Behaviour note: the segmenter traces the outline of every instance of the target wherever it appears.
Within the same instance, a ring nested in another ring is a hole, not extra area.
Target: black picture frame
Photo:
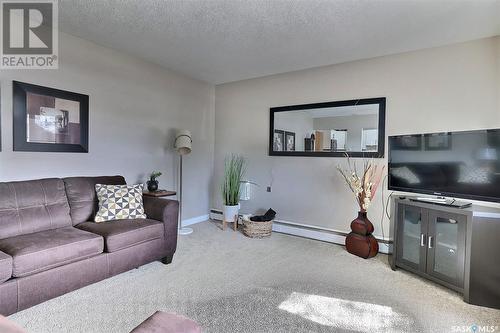
[[[449,132],[444,132],[441,133],[424,134],[425,150],[430,151],[435,151],[452,150],[452,134]]]
[[[13,81],[13,137],[14,141],[13,150],[16,151],[42,152],[59,152],[88,153],[89,125],[89,96],[82,94],[41,86],[15,81]],[[64,143],[51,143],[29,142],[27,136],[27,93],[29,93],[71,101],[75,101],[79,103],[79,131],[80,135],[78,144]]]
[[[405,150],[418,151],[422,150],[422,139],[423,135],[418,134],[416,135],[408,135],[392,136],[391,138],[392,142],[391,142],[393,149],[398,150]]]
[[[285,136],[284,145],[285,151],[295,151],[296,144],[295,137],[295,133],[293,132],[285,131]],[[289,138],[292,138],[293,142],[290,148],[289,144],[290,146]]]
[[[270,120],[269,135],[268,156],[294,156],[317,157],[346,157],[346,151],[275,151],[273,143],[275,130],[274,127],[275,122],[274,119],[276,113],[288,111],[298,111],[312,109],[339,107],[372,104],[378,104],[379,108],[378,129],[378,148],[376,152],[347,152],[350,157],[373,158],[383,158],[385,153],[385,142],[386,138],[385,133],[386,105],[386,97],[375,97],[377,98],[372,98],[348,100],[327,102],[308,104],[294,105],[275,107],[270,107]]]
[[[272,142],[273,146],[272,149],[276,151],[284,151],[285,149],[285,132],[282,130],[274,130],[272,138]]]

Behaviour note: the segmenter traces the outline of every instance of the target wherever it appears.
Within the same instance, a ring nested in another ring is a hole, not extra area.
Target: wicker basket
[[[244,220],[243,223],[243,232],[247,237],[254,238],[258,238],[269,237],[271,234],[272,230],[272,226],[273,220],[264,222],[256,222],[248,220]]]

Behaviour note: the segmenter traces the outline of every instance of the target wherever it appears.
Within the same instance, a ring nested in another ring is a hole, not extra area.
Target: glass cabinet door
[[[405,265],[416,270],[425,270],[426,256],[426,237],[425,233],[426,227],[426,220],[424,217],[423,210],[418,207],[400,204],[398,211],[398,227],[397,236],[398,238],[396,258],[397,262]]]
[[[427,273],[458,287],[463,287],[465,251],[466,220],[466,216],[430,210],[429,215],[429,225],[428,250]]]

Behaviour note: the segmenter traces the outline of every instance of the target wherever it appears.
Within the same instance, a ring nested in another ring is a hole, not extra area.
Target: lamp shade
[[[186,130],[178,130],[176,134],[176,136],[174,146],[177,152],[181,155],[186,155],[190,153],[191,153],[192,147],[192,140],[190,131]]]

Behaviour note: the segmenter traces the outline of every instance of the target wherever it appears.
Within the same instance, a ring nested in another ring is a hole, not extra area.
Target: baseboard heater
[[[280,220],[275,220],[273,224],[273,231],[275,232],[292,235],[317,240],[341,245],[345,245],[345,238],[347,233],[310,225],[302,224]],[[379,252],[382,253],[388,254],[392,253],[392,241],[380,239],[376,238],[379,244]],[[210,212],[210,219],[215,220],[222,221],[222,211],[213,208]],[[240,214],[241,217],[244,214]]]

